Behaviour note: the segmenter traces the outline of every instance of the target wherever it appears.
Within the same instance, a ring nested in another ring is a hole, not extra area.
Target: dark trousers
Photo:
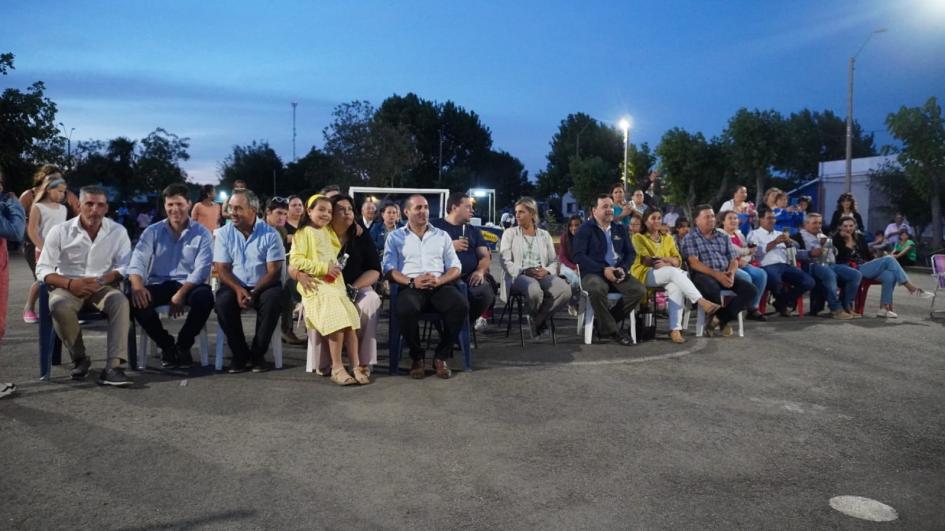
[[[763,267],[768,276],[767,288],[775,297],[776,305],[794,308],[798,298],[815,286],[814,278],[797,267],[786,264],[773,264]],[[784,284],[790,284],[789,288]]]
[[[193,346],[196,337],[204,326],[213,308],[214,302],[213,294],[209,285],[204,284],[195,286],[189,291],[185,302],[189,307],[185,322],[179,333],[176,341],[165,329],[155,309],[156,307],[169,304],[172,297],[181,288],[181,283],[174,281],[168,281],[163,283],[145,286],[151,297],[151,303],[147,308],[139,309],[132,304],[132,313],[135,319],[162,350],[171,350],[175,347],[184,353]]]
[[[495,302],[496,292],[489,278],[484,278],[481,284],[474,286],[469,285],[468,277],[463,279],[467,284],[469,299],[469,318],[471,322],[479,317],[483,312],[492,307],[493,303]]]
[[[723,326],[730,321],[737,318],[738,313],[750,307],[753,300],[758,292],[752,283],[744,280],[736,275],[733,286],[729,288],[725,288],[715,279],[707,275],[692,270],[691,275],[692,281],[704,298],[718,304],[722,304],[721,291],[725,289],[732,291],[736,294],[735,298],[722,308],[716,315]]]
[[[435,350],[435,359],[447,359],[452,357],[453,346],[457,341],[459,333],[468,314],[469,303],[458,288],[454,285],[446,285],[430,290],[423,290],[406,287],[400,287],[397,297],[396,310],[401,330],[413,359],[422,359],[424,355],[419,328],[420,317],[423,312],[432,310],[440,315],[443,325],[440,341]]]
[[[246,342],[241,317],[241,310],[235,292],[226,285],[221,285],[217,292],[215,308],[220,326],[223,330],[233,356],[232,364],[239,367],[244,366],[247,362],[262,363],[271,341],[276,325],[281,313],[280,304],[282,302],[283,288],[281,284],[273,284],[258,295],[253,304],[253,309],[257,312],[255,332],[251,346]]]
[[[594,312],[599,334],[603,337],[609,337],[618,331],[618,322],[622,321],[632,310],[636,308],[646,295],[646,288],[638,281],[628,275],[623,281],[615,284],[609,282],[602,276],[595,274],[587,274],[582,277],[582,286],[587,293]],[[609,308],[607,296],[611,292],[621,293],[621,299],[613,308]]]

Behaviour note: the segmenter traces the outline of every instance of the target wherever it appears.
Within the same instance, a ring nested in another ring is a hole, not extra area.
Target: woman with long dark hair
[[[866,229],[861,216],[857,210],[856,201],[853,195],[848,192],[840,194],[837,200],[837,207],[831,219],[830,230],[836,232],[840,227],[842,218],[849,216],[855,220],[856,226],[856,230],[863,233]]]
[[[569,219],[565,230],[560,237],[559,242],[559,250],[558,255],[560,266],[559,271],[559,275],[565,278],[571,286],[572,294],[568,309],[569,315],[576,316],[578,311],[577,302],[577,298],[580,294],[581,281],[577,274],[577,267],[574,262],[571,249],[574,236],[584,220],[579,215],[573,215]]]

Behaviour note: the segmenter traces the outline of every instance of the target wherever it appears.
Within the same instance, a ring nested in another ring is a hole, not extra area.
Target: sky
[[[320,2],[196,1],[129,2],[6,0],[0,3],[0,52],[14,52],[16,70],[0,79],[0,88],[23,87],[42,79],[72,141],[125,137],[140,139],[159,126],[191,140],[191,159],[183,166],[194,182],[216,182],[219,164],[236,146],[266,140],[286,163],[292,159],[292,100],[297,100],[297,156],[325,143],[322,133],[336,104],[363,99],[377,106],[388,96],[413,92],[427,100],[452,101],[478,114],[492,133],[494,146],[520,158],[532,178],[545,167],[550,139],[568,113],[582,112],[614,125],[622,116],[632,116],[631,142],[656,143],[672,126],[716,136],[739,107],[775,109],[786,115],[806,107],[846,115],[848,60],[876,28],[888,31],[874,35],[856,59],[855,116],[867,131],[875,131],[878,146],[893,142],[883,126],[886,115],[904,106],[919,106],[932,96],[945,103],[945,0],[696,1],[482,1]]]

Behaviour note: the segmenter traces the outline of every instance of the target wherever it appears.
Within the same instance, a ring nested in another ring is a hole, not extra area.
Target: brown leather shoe
[[[448,366],[445,360],[438,359],[434,359],[434,362],[433,362],[437,377],[444,379],[449,379],[451,376],[451,371]]]
[[[419,359],[414,359],[410,370],[408,375],[413,379],[422,379],[425,377],[425,373],[423,359],[421,358]]]

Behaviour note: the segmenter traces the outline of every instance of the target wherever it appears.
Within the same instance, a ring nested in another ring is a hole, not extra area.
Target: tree
[[[702,203],[717,204],[727,191],[730,172],[727,167],[725,154],[726,149],[722,141],[717,138],[707,141],[702,133],[690,133],[680,128],[673,128],[665,133],[655,151],[661,160],[660,164],[663,175],[664,191],[671,200],[683,207],[688,217],[691,213],[694,205]]]
[[[17,192],[24,190],[31,185],[31,175],[36,164],[48,162],[61,162],[57,159],[64,153],[64,149],[56,149],[57,144],[63,143],[55,124],[55,118],[57,110],[55,103],[45,96],[45,84],[41,81],[36,81],[25,91],[9,88],[0,95],[0,165],[4,170],[8,188]],[[14,54],[4,52],[0,57],[0,75],[7,76],[10,70],[14,70]]]
[[[134,190],[134,180],[136,160],[135,153],[136,141],[123,137],[118,137],[108,142],[106,152],[106,156],[110,163],[109,173],[105,182],[113,183],[117,185],[119,196],[128,198]]]
[[[942,244],[942,190],[945,179],[945,124],[942,117],[942,111],[935,97],[931,97],[923,106],[910,108],[904,106],[898,111],[887,116],[886,125],[891,135],[903,144],[897,158],[903,169],[909,183],[917,190],[930,206],[933,242],[932,249],[938,249]]]
[[[621,178],[621,167],[624,159],[622,134],[616,129],[600,122],[588,115],[580,112],[568,116],[560,122],[558,130],[552,138],[550,145],[551,149],[546,157],[548,162],[544,171],[538,174],[538,193],[547,196],[556,194],[562,195],[575,183],[571,172],[571,159],[576,156],[580,159],[598,157],[609,167],[607,185],[611,184]]]
[[[289,190],[281,190],[276,187],[284,170],[283,163],[279,157],[266,141],[259,142],[253,141],[250,145],[242,146],[237,145],[233,147],[233,152],[220,164],[221,186],[226,187],[232,187],[235,180],[242,180],[246,182],[248,188],[259,194],[269,194],[285,193]]]
[[[304,199],[327,185],[340,182],[342,175],[342,170],[336,160],[325,152],[314,146],[305,156],[287,164],[283,178],[280,182],[280,187],[293,191],[294,194],[299,195]]]
[[[917,189],[913,181],[908,176],[901,166],[897,164],[888,163],[882,167],[870,173],[870,187],[883,193],[889,200],[891,207],[885,209],[891,218],[895,212],[901,212],[918,232],[932,221],[930,206],[924,190]]]
[[[845,159],[845,120],[829,110],[814,112],[804,109],[799,112],[793,113],[785,120],[783,142],[780,160],[775,164],[792,186],[797,186],[818,176],[820,162]],[[852,133],[852,157],[872,156],[876,154],[872,134],[864,134],[859,124],[854,121]]]
[[[569,166],[569,174],[574,179],[571,189],[579,205],[586,208],[595,204],[595,200],[598,194],[605,192],[614,181],[614,167],[600,157],[580,158],[574,155]]]
[[[727,128],[722,133],[728,157],[737,177],[748,182],[754,181],[756,196],[756,203],[760,204],[772,168],[782,157],[784,142],[784,120],[780,113],[773,110],[762,111],[758,110],[750,111],[742,107],[729,121]]]
[[[137,156],[134,184],[141,189],[149,191],[161,191],[170,184],[186,181],[188,174],[180,167],[180,163],[190,159],[188,151],[190,138],[182,138],[161,128],[157,128],[146,137],[140,141],[140,151]]]
[[[628,180],[628,186],[632,189],[636,189],[645,190],[649,184],[648,176],[656,163],[656,156],[651,150],[648,143],[644,142],[638,147],[632,143],[628,145],[628,166],[627,170]]]
[[[404,175],[415,162],[414,146],[405,126],[393,124],[375,118],[375,110],[368,101],[355,101],[338,105],[333,112],[333,122],[323,130],[326,152],[337,161],[341,169],[341,184],[384,186],[398,186],[402,184]]]

